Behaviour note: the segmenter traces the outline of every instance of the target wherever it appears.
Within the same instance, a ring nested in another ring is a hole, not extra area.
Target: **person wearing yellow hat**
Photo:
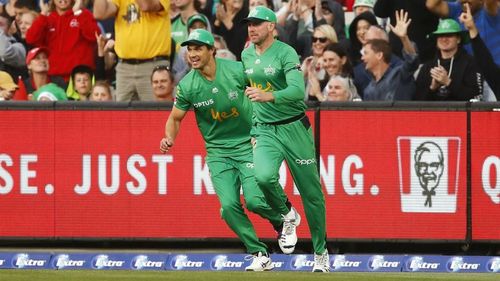
[[[263,194],[256,184],[254,176],[254,166],[252,158],[252,147],[250,134],[252,119],[252,105],[244,94],[246,83],[242,63],[238,62],[215,58],[214,38],[211,33],[203,29],[196,29],[191,32],[186,40],[180,45],[187,46],[188,54],[192,69],[179,83],[177,87],[176,100],[165,126],[165,136],[160,143],[160,151],[164,153],[169,152],[174,145],[182,121],[190,108],[194,108],[198,127],[205,141],[207,152],[206,160],[212,181],[221,206],[221,216],[244,244],[248,253],[252,254],[252,263],[246,267],[246,271],[268,271],[274,268],[268,253],[267,246],[259,240],[252,224],[246,214],[240,202],[240,191],[243,190],[247,210],[257,214],[266,219],[277,229],[281,224],[281,216],[265,202]]]
[[[483,83],[482,76],[473,58],[463,50],[462,45],[469,42],[469,37],[467,32],[462,30],[458,22],[452,19],[441,20],[436,30],[430,34],[430,37],[435,37],[437,42],[437,54],[435,58],[424,63],[417,78],[417,99],[431,101],[468,101],[474,97],[482,95],[483,89]]]
[[[15,91],[18,87],[14,82],[12,78],[8,73],[4,71],[0,71],[0,101],[3,101],[12,99],[14,95]]]

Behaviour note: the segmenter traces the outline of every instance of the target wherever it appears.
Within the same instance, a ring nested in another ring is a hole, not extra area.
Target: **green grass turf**
[[[233,281],[254,281],[258,280],[269,281],[281,280],[292,281],[324,280],[353,281],[424,281],[428,280],[449,281],[458,281],[462,280],[473,281],[488,281],[499,280],[500,274],[443,273],[353,273],[337,272],[327,273],[293,272],[220,272],[158,271],[106,271],[84,270],[62,270],[58,271],[54,270],[0,270],[0,280],[11,281],[57,281],[61,280],[90,281],[119,281],[138,280],[151,281],[160,280],[164,281],[175,280],[187,280],[220,281],[224,280]]]

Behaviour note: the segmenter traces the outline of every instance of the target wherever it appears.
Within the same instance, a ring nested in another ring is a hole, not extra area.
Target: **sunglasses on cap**
[[[153,72],[162,70],[163,71],[170,71],[170,67],[166,65],[158,65],[153,68]]]
[[[321,43],[326,43],[328,39],[325,37],[314,37],[313,35],[312,40],[313,43],[319,41]]]

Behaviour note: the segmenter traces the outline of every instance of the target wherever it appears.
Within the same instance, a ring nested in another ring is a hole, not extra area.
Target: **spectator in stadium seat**
[[[174,77],[168,66],[161,65],[154,68],[151,77],[151,82],[154,96],[156,101],[170,101],[170,102],[174,101],[173,91],[175,86]]]
[[[205,22],[206,27],[203,29],[212,30],[205,15],[199,13],[200,7],[200,0],[175,0],[177,1],[172,1],[179,10],[179,14],[171,20],[172,24],[171,29],[172,38],[176,44],[176,50],[179,50],[181,44],[187,37],[189,33],[189,20],[192,16],[196,15],[200,18],[202,17]]]
[[[418,67],[418,58],[417,51],[407,35],[407,30],[411,20],[405,11],[396,12],[396,26],[389,25],[392,31],[402,40],[404,61],[402,65],[394,67],[390,66],[392,52],[389,43],[384,40],[377,39],[369,41],[362,49],[362,59],[365,64],[365,68],[373,75],[373,79],[365,89],[363,99],[366,100],[392,101],[397,100],[413,100],[415,93],[415,83],[413,75]]]
[[[141,100],[150,101],[154,100],[150,80],[151,72],[156,65],[169,65],[172,48],[170,33],[169,2],[165,0],[94,0],[94,17],[100,20],[115,17],[115,50],[118,57],[118,63],[116,67],[116,101],[122,101]]]
[[[241,52],[244,48],[248,35],[246,27],[241,22],[248,12],[248,1],[240,0],[221,0],[220,4],[217,5],[216,12],[216,17],[214,23],[214,33],[223,36],[223,37],[227,43],[228,49],[240,59]]]
[[[22,86],[20,86],[19,91],[25,91],[20,95],[25,96],[31,94],[41,87],[52,82],[62,89],[66,89],[66,83],[62,77],[58,76],[49,75],[50,65],[48,58],[49,56],[49,50],[45,48],[41,47],[42,48],[35,48],[29,51],[26,57],[26,63],[29,73],[29,77],[20,82]]]
[[[22,16],[20,16],[19,24],[18,24],[21,37],[21,38],[24,42],[25,43],[26,34],[28,29],[30,28],[34,21],[38,16],[39,14],[35,12],[30,11],[30,12],[23,13]]]
[[[332,77],[339,76],[351,78],[353,74],[352,67],[348,58],[347,52],[343,46],[337,43],[329,44],[325,49],[322,56],[323,60],[323,67],[326,73],[326,79],[320,80],[314,75],[308,75],[308,87],[307,91],[309,100],[316,100],[316,99],[321,101],[324,96],[325,91],[324,90],[328,82]]]
[[[362,62],[354,67],[354,83],[360,96],[363,97],[365,89],[373,78],[372,74],[366,69],[364,62]],[[374,39],[380,39],[389,42],[389,37],[386,31],[381,27],[377,25],[371,25],[367,31],[365,35],[365,41],[367,42]],[[401,65],[403,61],[402,62],[401,58],[393,53],[391,57],[390,67],[395,67]]]
[[[364,12],[369,12],[374,13],[374,5],[376,1],[374,0],[356,0],[353,5],[352,8],[355,16],[356,16]]]
[[[4,15],[0,14],[0,70],[8,72],[13,78],[13,79],[17,79],[19,76],[26,77],[27,75],[25,60],[26,58],[26,52],[25,48],[22,43],[18,42],[13,35],[12,26],[12,18],[7,17]]]
[[[354,18],[349,27],[349,56],[351,63],[355,66],[361,63],[361,56],[360,52],[363,46],[366,42],[365,35],[370,26],[378,24],[376,18],[374,14],[370,12],[364,12]]]
[[[92,89],[91,95],[90,96],[90,100],[93,101],[113,101],[113,98],[111,88],[109,84],[106,80],[100,80],[96,81]]]
[[[64,90],[55,84],[53,83],[49,83],[45,85],[36,90],[32,95],[30,95],[32,100],[37,101],[63,101],[67,100],[66,94]]]
[[[91,12],[86,9],[81,7],[81,0],[69,0],[67,1],[55,1],[51,2],[51,7],[47,8],[47,4],[42,7],[41,15],[37,17],[26,33],[26,42],[37,47],[47,47],[50,51],[49,61],[51,66],[48,74],[61,76],[68,82],[73,68],[77,65],[83,64],[88,65],[95,69],[95,54],[96,42],[95,33],[101,33]]]
[[[335,31],[337,39],[336,42],[345,38],[345,24],[344,15],[341,6],[333,0],[303,0],[290,0],[288,12],[290,13],[286,21],[285,29],[287,33],[288,42],[287,43],[294,47],[302,60],[306,57],[310,56],[311,36],[315,28],[322,25],[331,25]]]
[[[115,67],[117,63],[117,57],[114,51],[114,45],[115,41],[111,38],[106,36],[103,34],[95,34],[97,43],[97,52],[96,65],[95,76],[96,80],[105,80],[112,84],[116,81],[116,76]]]
[[[77,65],[72,71],[71,75],[66,92],[69,99],[72,100],[83,101],[88,100],[91,93],[93,83],[95,79],[94,71],[90,67],[86,65]]]
[[[345,17],[343,9],[341,5],[334,0],[316,0],[315,4],[315,8],[314,12],[316,21],[314,25],[315,27],[324,24],[329,24],[334,28],[338,38],[339,42],[346,38],[346,34]]]
[[[466,10],[460,15],[460,20],[469,32],[472,48],[474,53],[474,57],[476,61],[484,76],[484,78],[491,88],[495,95],[497,100],[500,100],[500,67],[496,65],[491,54],[485,45],[474,22],[474,19],[471,13],[470,8],[468,2],[464,5]]]
[[[427,35],[434,31],[436,29],[438,22],[438,17],[432,13],[428,11],[425,5],[425,0],[407,0],[403,1],[397,0],[377,0],[374,7],[374,11],[376,16],[384,19],[388,18],[390,24],[395,24],[396,20],[395,16],[395,12],[401,10],[408,12],[409,16],[413,21],[409,27],[408,34],[412,41],[416,43],[421,61],[425,61],[434,57],[435,51],[435,42],[428,40]],[[402,58],[402,46],[398,37],[391,32],[389,36],[390,43],[393,53]]]
[[[311,55],[303,60],[301,68],[305,79],[308,79],[308,77],[313,76],[320,80],[324,80],[326,77],[326,73],[324,67],[323,53],[326,47],[329,44],[337,43],[338,42],[336,33],[332,26],[325,24],[315,28],[313,34],[311,41],[312,42],[310,50]]]
[[[417,100],[423,100],[434,101],[438,100],[453,101],[468,101],[473,98],[482,94],[482,77],[476,64],[473,57],[469,55],[463,50],[462,45],[469,41],[468,35],[466,31],[462,31],[458,23],[452,19],[445,19],[440,22],[436,30],[431,35],[437,37],[437,47],[438,51],[434,59],[424,63],[417,78]]]
[[[463,4],[468,3],[476,25],[480,35],[493,57],[497,65],[500,65],[500,2],[497,0],[461,0],[454,2],[439,0],[426,0],[426,5],[429,10],[440,17],[445,18],[451,18],[459,22],[459,17],[463,11]],[[464,46],[469,53],[472,54],[472,50],[469,45]]]
[[[326,87],[325,87],[322,99],[320,101],[324,102],[327,101],[362,101],[357,92],[356,88],[353,83],[352,78],[339,76],[334,76],[330,78],[330,79]]]
[[[18,87],[14,82],[12,78],[8,73],[4,71],[0,71],[0,101],[2,101],[11,100],[14,96],[15,92]]]
[[[219,35],[214,34],[214,45],[216,49],[216,57],[218,58],[222,58],[235,61],[237,60],[235,55],[227,48],[227,45],[223,37]]]

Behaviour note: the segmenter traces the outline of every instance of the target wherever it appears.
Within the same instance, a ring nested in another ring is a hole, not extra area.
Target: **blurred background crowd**
[[[214,33],[217,57],[239,61],[242,50],[249,45],[246,25],[242,21],[253,7],[263,5],[275,11],[278,21],[275,36],[295,49],[301,59],[306,91],[303,99],[314,101],[382,101],[405,100],[430,101],[496,101],[500,96],[500,70],[500,0],[195,0],[0,0],[0,100],[6,100],[147,101],[173,101],[175,97],[175,85],[191,68],[185,47],[180,46],[191,30],[202,28]]]

